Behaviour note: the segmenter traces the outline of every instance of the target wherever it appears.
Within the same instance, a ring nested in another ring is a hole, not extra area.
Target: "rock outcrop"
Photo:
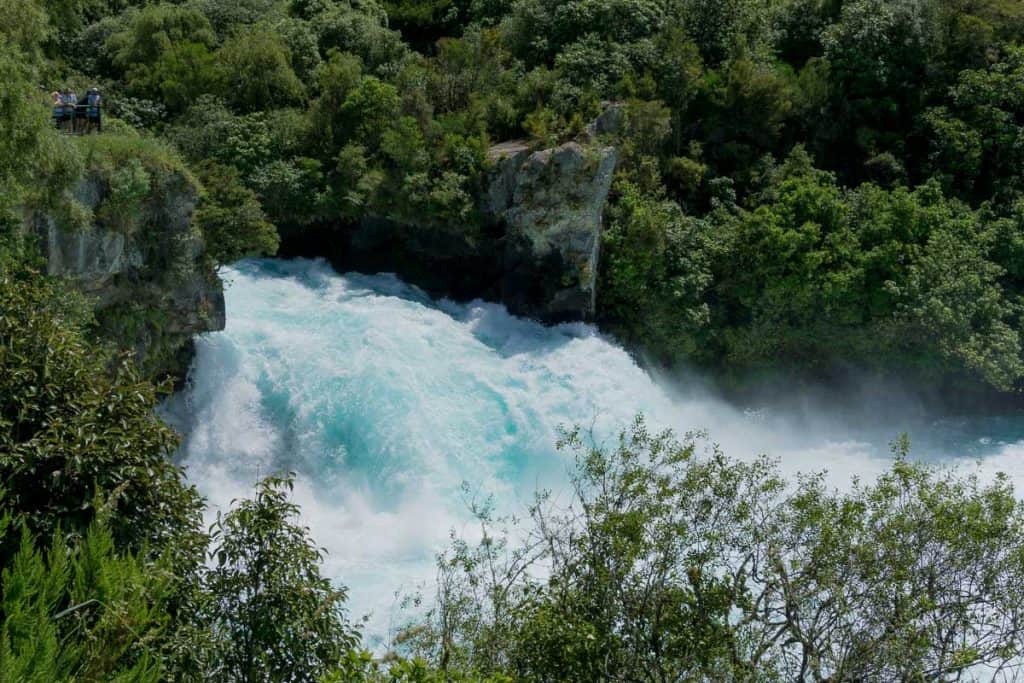
[[[101,169],[89,169],[71,190],[60,209],[28,211],[24,225],[37,236],[50,275],[65,277],[94,302],[100,333],[124,350],[132,350],[145,374],[155,377],[184,377],[191,359],[192,337],[198,333],[224,329],[225,313],[222,286],[211,262],[205,257],[202,236],[191,220],[199,198],[197,186],[184,169],[162,164],[150,168],[137,159],[130,164],[130,191],[125,190],[125,177],[118,177],[120,163]]]
[[[520,139],[493,146],[489,152],[492,168],[479,206],[482,223],[463,230],[411,224],[379,217],[366,217],[354,226],[322,226],[283,236],[281,256],[327,257],[339,271],[392,272],[434,296],[466,300],[478,298],[505,303],[513,313],[547,322],[589,320],[594,317],[603,214],[618,157],[615,149],[602,143],[603,132],[615,122],[602,120],[581,140],[538,151]]]
[[[574,141],[538,151],[528,140],[511,140],[493,146],[487,151],[491,164],[470,225],[437,225],[428,219],[366,216],[354,224],[326,224],[282,235],[281,256],[326,257],[339,271],[390,272],[434,296],[466,300],[477,298],[504,303],[513,313],[551,323],[594,319],[604,210],[619,157],[613,141],[627,118],[622,104],[606,103],[603,112]]]
[[[504,226],[505,247],[501,299],[512,312],[551,321],[590,319],[594,313],[603,213],[617,161],[615,148],[571,142],[555,148],[534,152],[504,145],[510,151],[496,162],[487,198],[486,212]]]

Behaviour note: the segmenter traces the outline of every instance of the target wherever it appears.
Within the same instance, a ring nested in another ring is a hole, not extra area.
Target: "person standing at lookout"
[[[60,91],[59,102],[60,100],[60,128],[65,132],[72,132],[73,119],[74,113],[74,107],[71,103],[71,94],[69,89],[66,87]]]
[[[56,90],[51,93],[51,99],[52,113],[54,124],[57,129],[61,129],[61,124],[63,120],[63,102],[61,93]]]
[[[102,132],[101,109],[101,97],[97,87],[90,88],[86,95],[87,113],[87,131]]]
[[[69,88],[65,90],[66,95],[64,99],[65,109],[65,113],[70,122],[70,131],[73,135],[77,130],[78,126],[77,119],[78,100],[77,93],[72,89]]]

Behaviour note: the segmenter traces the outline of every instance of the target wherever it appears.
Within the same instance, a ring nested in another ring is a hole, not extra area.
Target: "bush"
[[[827,489],[819,476],[806,477],[787,488],[771,461],[734,462],[713,449],[701,450],[700,436],[650,432],[640,419],[607,448],[591,445],[573,429],[560,442],[576,457],[571,500],[542,493],[530,510],[527,529],[517,528],[515,520],[496,518],[487,505],[474,506],[480,525],[479,543],[458,538],[438,559],[438,592],[425,618],[415,618],[400,640],[404,652],[420,655],[439,668],[479,675],[507,675],[526,681],[665,680],[882,680],[953,679],[981,669],[1019,666],[1015,660],[1024,643],[1015,625],[1022,616],[1024,567],[1024,509],[1004,476],[989,484],[907,461],[905,441],[895,445],[894,465],[874,484],[858,484],[846,495]]]
[[[25,266],[12,264],[0,270],[0,454],[0,488],[7,491],[6,507],[25,521],[31,532],[47,539],[59,526],[65,533],[82,532],[96,519],[95,496],[102,496],[118,509],[109,526],[119,549],[163,548],[172,538],[180,543],[181,561],[195,560],[200,500],[194,489],[184,484],[169,457],[177,445],[177,436],[153,414],[159,396],[156,387],[140,379],[131,359],[115,358],[87,337],[85,328],[89,318],[84,302]]]
[[[253,499],[240,502],[213,525],[211,559],[216,562],[203,581],[210,596],[199,618],[209,620],[214,641],[213,676],[206,680],[229,681],[253,681],[316,680],[358,644],[358,634],[348,624],[344,612],[345,590],[333,588],[320,574],[321,551],[314,546],[306,529],[297,525],[298,507],[287,498],[294,480],[269,478],[261,482]]]
[[[118,551],[110,531],[100,519],[84,530],[81,537],[71,541],[58,533],[48,542],[37,540],[24,528],[17,543],[16,525],[8,513],[0,522],[0,542],[17,548],[12,560],[4,566],[0,583],[3,598],[0,616],[0,679],[12,681],[115,680],[152,681],[165,680],[166,671],[158,650],[170,620],[168,608],[176,585],[168,561],[150,561]]]
[[[619,198],[610,210],[608,231],[604,235],[604,256],[598,306],[616,335],[629,344],[642,344],[664,360],[670,362],[700,357],[703,340],[709,320],[709,310],[705,295],[711,281],[707,250],[703,245],[701,233],[706,227],[696,220],[685,217],[675,203],[641,195],[635,186],[618,184]]]
[[[276,228],[268,222],[256,194],[241,183],[238,172],[233,168],[207,162],[198,168],[205,189],[203,197],[194,219],[204,235],[207,254],[218,264],[229,264],[249,256],[273,256],[277,251],[280,241]]]
[[[303,103],[306,95],[304,86],[290,66],[290,55],[281,40],[274,33],[264,29],[251,29],[229,39],[217,53],[217,61],[223,75],[224,95],[227,101],[240,111],[246,112],[282,108]]]
[[[125,78],[132,94],[145,98],[162,100],[162,104],[172,111],[182,111],[187,105],[189,99],[209,90],[218,78],[211,67],[210,52],[216,45],[216,37],[206,17],[196,10],[168,4],[150,5],[130,17],[122,30],[114,33],[106,40],[105,49],[112,57],[112,64]]]
[[[725,340],[732,363],[766,364],[784,356],[823,370],[838,363],[910,372],[919,379],[936,379],[952,370],[976,375],[992,386],[1009,391],[1022,377],[1020,340],[1015,328],[1018,295],[1000,286],[1003,270],[989,258],[990,229],[981,216],[961,203],[945,198],[935,182],[911,191],[901,188],[889,191],[868,185],[844,194],[831,175],[812,169],[806,156],[797,152],[788,160],[756,210],[721,214],[715,231],[724,238],[714,266],[716,297],[722,309],[713,313],[729,331]]]

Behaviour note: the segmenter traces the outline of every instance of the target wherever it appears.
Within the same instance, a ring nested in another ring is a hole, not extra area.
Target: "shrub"
[[[199,167],[199,171],[205,190],[201,203],[195,215],[195,222],[203,232],[208,255],[218,264],[228,264],[248,256],[271,256],[276,254],[280,241],[276,228],[267,220],[256,194],[241,183],[238,172],[232,168],[208,162]]]

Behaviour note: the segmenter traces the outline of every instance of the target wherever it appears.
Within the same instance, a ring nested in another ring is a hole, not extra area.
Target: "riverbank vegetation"
[[[217,262],[276,250],[281,236],[377,216],[474,239],[491,143],[520,136],[541,147],[572,139],[613,102],[622,107],[624,124],[606,138],[621,154],[607,218],[598,315],[605,328],[661,361],[739,372],[780,369],[824,378],[848,368],[900,373],[922,382],[1018,393],[1024,378],[1021,321],[1024,280],[1024,9],[1014,0],[434,0],[428,2],[356,0],[4,0],[0,10],[0,679],[16,681],[373,681],[954,680],[1012,673],[1024,650],[1024,510],[1005,477],[989,483],[912,463],[899,443],[887,474],[839,494],[814,476],[784,483],[772,462],[735,463],[694,437],[650,433],[640,420],[611,446],[595,447],[571,431],[563,444],[576,458],[574,497],[568,504],[540,495],[518,526],[479,504],[480,535],[455,541],[438,559],[437,593],[417,597],[384,658],[366,653],[344,591],[320,576],[320,551],[297,519],[288,477],[270,479],[204,529],[201,500],[170,461],[177,436],[153,414],[162,391],[107,342],[96,338],[91,304],[45,271],[20,228],[25,207],[65,208],[66,191],[92,167],[114,185],[111,224],[129,218],[161,163],[185,166],[204,196],[194,218]],[[54,130],[40,85],[101,86],[108,118],[103,136],[72,141]]]
[[[446,234],[435,243],[452,247],[451,236],[473,243],[480,231],[491,144],[516,137],[543,147],[574,139],[608,106],[620,107],[622,122],[603,137],[621,156],[609,206],[596,314],[599,324],[656,363],[694,365],[731,383],[768,372],[827,381],[857,372],[896,374],[920,386],[1017,393],[1024,377],[1021,329],[1022,105],[1024,10],[1011,0],[630,0],[438,0],[424,1],[276,0],[145,2],[104,0],[63,3],[15,0],[5,7],[6,58],[15,84],[99,84],[116,131],[130,128],[173,144],[209,188],[201,215],[218,261],[275,251],[281,239],[298,239],[311,228],[339,228],[371,216]],[[11,125],[45,115],[40,105],[19,104]]]
[[[31,269],[8,261],[0,281],[0,620],[0,679],[15,681],[327,681],[335,683],[676,680],[952,680],[1013,674],[1024,651],[1024,508],[1005,476],[988,481],[911,462],[905,441],[894,444],[894,463],[880,478],[838,493],[813,474],[785,483],[772,461],[735,462],[708,445],[704,436],[651,432],[640,419],[610,443],[595,445],[584,432],[566,431],[560,445],[575,461],[570,497],[541,493],[519,519],[498,517],[486,499],[471,505],[480,529],[439,554],[435,589],[407,597],[383,655],[364,651],[357,618],[345,611],[346,591],[320,575],[321,555],[289,498],[291,477],[269,478],[204,529],[201,499],[168,460],[177,438],[154,414],[159,391],[139,376],[129,359],[113,357],[88,339],[88,309],[82,299]]]

